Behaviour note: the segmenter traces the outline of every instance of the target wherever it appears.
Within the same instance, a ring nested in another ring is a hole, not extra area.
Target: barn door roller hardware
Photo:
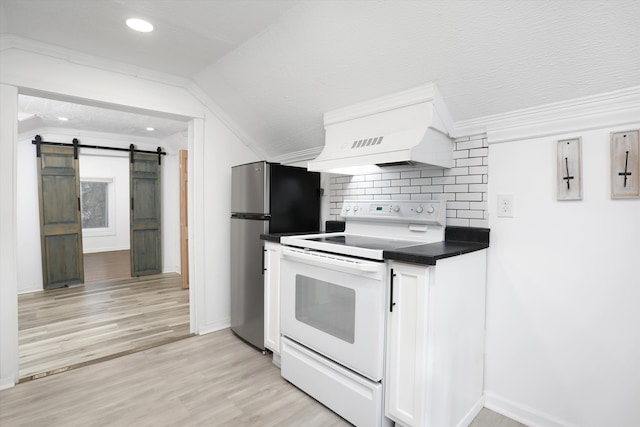
[[[37,157],[41,157],[41,151],[40,149],[41,145],[69,146],[74,148],[74,158],[77,159],[79,148],[88,148],[130,152],[130,159],[133,163],[133,153],[141,153],[158,154],[158,164],[161,165],[161,156],[167,154],[159,146],[156,151],[144,150],[139,150],[132,144],[127,148],[114,147],[80,144],[78,139],[74,138],[72,143],[67,143],[43,141],[41,135],[36,135],[34,140],[32,140],[32,144],[36,145],[36,153]]]

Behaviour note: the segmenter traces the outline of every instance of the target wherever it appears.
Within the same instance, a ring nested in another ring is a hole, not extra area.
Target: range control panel
[[[446,205],[446,201],[440,200],[412,201],[392,201],[386,200],[382,201],[378,200],[358,201],[349,200],[344,201],[340,215],[346,220],[355,219],[365,220],[398,222],[422,224],[429,224],[444,225]]]

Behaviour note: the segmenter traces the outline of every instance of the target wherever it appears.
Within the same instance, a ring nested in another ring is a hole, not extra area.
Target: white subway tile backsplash
[[[469,192],[487,192],[488,190],[488,185],[486,184],[470,184],[469,187]]]
[[[434,178],[415,178],[410,181],[412,186],[419,185],[431,185],[432,183],[432,179]]]
[[[440,193],[444,192],[444,186],[442,185],[431,185],[429,186],[422,186],[421,188],[421,192],[424,193]]]
[[[467,167],[455,167],[448,169],[444,169],[444,176],[467,175],[469,174],[469,168]]]
[[[488,148],[479,148],[477,149],[471,149],[469,153],[469,157],[475,158],[476,157],[484,157],[488,156]]]
[[[400,193],[400,187],[383,187],[382,189],[382,193],[385,194],[393,194]]]
[[[460,150],[458,151],[454,151],[453,154],[453,158],[454,160],[459,159],[468,158],[469,156],[469,150]]]
[[[398,172],[392,172],[388,173],[383,173],[381,179],[385,180],[389,180],[400,179],[400,173]]]
[[[401,178],[404,179],[416,178],[420,178],[420,171],[418,170],[416,171],[409,171],[401,172]]]
[[[465,184],[455,184],[453,185],[445,185],[444,188],[444,192],[457,193],[467,193],[469,190],[469,185]]]
[[[471,140],[467,142],[457,142],[456,145],[456,150],[464,150],[469,149],[482,148],[482,140]]]
[[[488,205],[487,207],[487,202],[468,202],[468,206],[467,209],[476,210],[487,211]]]
[[[449,176],[445,177],[435,177],[431,178],[432,184],[434,185],[451,184],[455,184],[456,182],[456,177],[454,176]]]
[[[411,194],[392,194],[391,197],[392,200],[411,200],[410,195]]]
[[[475,135],[456,139],[453,155],[454,167],[449,169],[430,166],[420,167],[412,166],[394,168],[388,172],[351,176],[330,177],[328,189],[330,215],[337,219],[344,199],[367,200],[375,199],[386,200],[447,200],[447,225],[453,225],[479,227],[488,227],[488,207],[487,198],[489,155],[488,143],[485,135]]]
[[[459,210],[458,213],[458,217],[460,218],[479,219],[483,219],[484,217],[484,212],[479,210]]]
[[[447,208],[451,209],[462,210],[468,210],[470,207],[470,202],[458,201],[451,201],[447,203]]]
[[[412,193],[411,196],[411,200],[418,200],[416,201],[425,200],[433,200],[432,195],[433,194],[427,193]]]
[[[455,161],[455,166],[457,167],[470,166],[481,166],[483,163],[483,158],[481,157],[477,157],[475,158],[471,158],[459,159]]]
[[[433,193],[432,195],[432,199],[435,200],[445,200],[450,201],[455,200],[455,194],[453,193]]]
[[[456,176],[455,179],[455,183],[460,184],[478,184],[482,183],[483,179],[482,175],[468,175],[466,176]]]
[[[447,225],[454,226],[456,226],[469,227],[470,225],[469,219],[453,218],[447,218],[446,223],[447,221]]]
[[[460,201],[482,201],[483,199],[483,194],[481,193],[456,193],[456,195],[455,200]]]
[[[469,167],[469,171],[467,172],[471,175],[480,174],[488,174],[488,166],[472,166],[474,167]]]
[[[421,191],[421,187],[419,186],[404,186],[406,187],[401,187],[401,193],[420,193]]]
[[[481,220],[471,219],[469,223],[470,228],[471,227],[484,228],[488,228],[489,226],[489,221],[487,220]]]
[[[421,176],[424,177],[432,177],[443,176],[444,174],[444,170],[446,169],[438,168],[439,169],[432,168],[428,168],[430,169],[425,169],[421,171]]]

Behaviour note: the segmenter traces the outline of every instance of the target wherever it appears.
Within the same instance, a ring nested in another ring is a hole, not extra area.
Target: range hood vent
[[[413,89],[325,113],[324,122],[326,133],[325,147],[320,155],[314,160],[308,163],[308,170],[349,174],[365,173],[375,168],[405,165],[423,166],[428,165],[449,168],[453,166],[453,141],[451,137],[452,123],[449,113],[441,99],[435,84],[431,83]]]

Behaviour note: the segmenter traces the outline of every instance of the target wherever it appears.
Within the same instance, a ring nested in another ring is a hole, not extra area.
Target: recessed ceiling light
[[[146,130],[149,131],[153,131],[156,129],[152,127],[147,127]]]
[[[66,117],[58,117],[58,120],[61,121],[67,121],[70,120]]]
[[[147,21],[140,19],[135,18],[131,18],[126,20],[126,23],[128,27],[134,30],[141,32],[149,32],[153,31],[154,28],[152,24]]]

